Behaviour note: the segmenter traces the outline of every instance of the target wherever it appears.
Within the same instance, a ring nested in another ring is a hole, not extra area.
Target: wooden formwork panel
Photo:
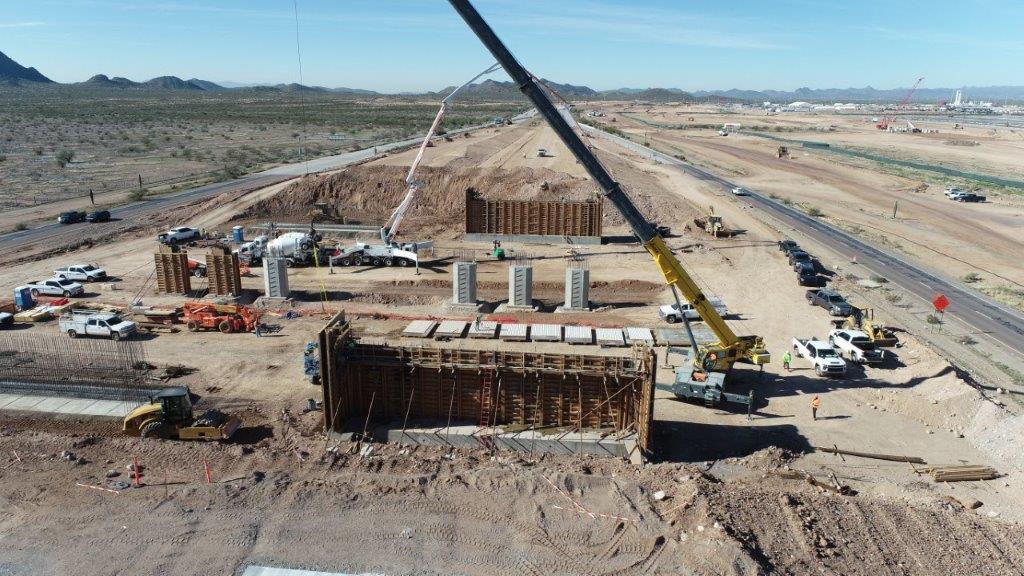
[[[466,191],[466,233],[475,233],[501,235],[539,235],[600,237],[602,233],[602,203],[600,199],[578,202],[556,201],[502,200],[487,200],[479,197],[472,188]]]
[[[223,254],[210,253],[206,255],[207,273],[209,284],[209,293],[217,295],[227,295],[236,296],[242,293],[239,256],[235,253]]]
[[[183,252],[172,253],[161,252],[154,255],[158,292],[169,294],[188,294],[191,290],[187,253]]]
[[[490,371],[490,423],[501,426],[516,426],[603,429],[615,432],[637,431],[640,447],[646,451],[651,441],[655,356],[652,351],[620,357],[433,348],[407,348],[361,343],[353,339],[340,314],[321,334],[321,365],[325,404],[325,421],[328,429],[341,432],[347,421],[382,421],[430,419],[442,422],[479,422],[486,374]]]

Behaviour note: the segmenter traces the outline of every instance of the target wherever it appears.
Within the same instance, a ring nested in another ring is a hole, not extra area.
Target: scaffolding
[[[328,431],[343,432],[348,422],[364,428],[366,421],[423,420],[458,422],[523,429],[555,428],[620,433],[636,432],[640,449],[649,450],[656,356],[649,348],[636,349],[628,356],[541,353],[506,350],[469,350],[433,346],[409,347],[366,342],[355,339],[341,313],[320,334],[321,368]]]

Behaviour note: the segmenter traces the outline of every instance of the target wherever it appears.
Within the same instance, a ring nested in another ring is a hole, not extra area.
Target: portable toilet
[[[35,306],[35,302],[32,296],[30,287],[25,286],[22,286],[15,288],[14,297],[16,307],[20,310],[27,310],[32,308]]]
[[[234,242],[240,244],[244,242],[244,228],[241,226],[234,226],[232,229]]]

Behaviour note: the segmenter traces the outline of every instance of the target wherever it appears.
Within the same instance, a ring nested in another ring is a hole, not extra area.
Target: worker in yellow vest
[[[817,412],[820,406],[821,402],[819,395],[814,395],[811,400],[812,417],[815,421],[817,418]]]

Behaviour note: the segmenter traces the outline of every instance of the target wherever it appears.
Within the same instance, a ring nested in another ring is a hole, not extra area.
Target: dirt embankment
[[[403,225],[403,230],[452,238],[463,230],[465,191],[473,186],[486,198],[508,198],[530,200],[582,200],[593,194],[595,187],[589,181],[544,169],[518,168],[512,170],[471,168],[461,169],[425,167],[417,172],[423,185],[419,197]],[[332,218],[350,223],[383,224],[408,191],[405,181],[407,169],[399,166],[360,166],[338,173],[306,178],[273,197],[257,203],[241,215],[241,219],[258,218],[305,219],[316,203],[326,203]]]
[[[421,167],[418,173],[423,187],[402,228],[403,232],[421,237],[455,238],[464,231],[465,191],[472,186],[482,197],[523,200],[580,201],[592,198],[597,191],[596,185],[590,180],[543,168],[517,167],[512,169],[490,168],[457,168],[447,167]],[[383,224],[408,191],[405,182],[407,169],[401,166],[367,165],[332,174],[308,177],[294,184],[275,196],[256,203],[233,220],[240,221],[273,219],[302,221],[309,218],[317,203],[326,203],[332,221],[368,224]],[[626,185],[635,201],[645,213],[670,221],[686,222],[681,204],[648,173],[636,178],[627,178]],[[604,212],[604,227],[623,225],[623,218],[610,206],[606,205]]]

